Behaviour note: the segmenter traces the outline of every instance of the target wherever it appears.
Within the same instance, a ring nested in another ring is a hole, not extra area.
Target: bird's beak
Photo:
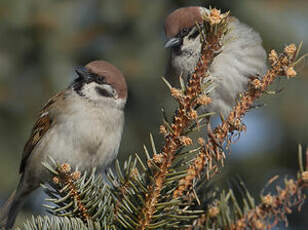
[[[76,67],[75,70],[75,71],[77,74],[79,78],[83,79],[87,79],[89,73],[87,69],[85,67],[81,66],[80,67]]]
[[[181,38],[173,37],[169,39],[165,42],[164,46],[165,48],[174,47],[180,45],[182,43],[182,39]]]

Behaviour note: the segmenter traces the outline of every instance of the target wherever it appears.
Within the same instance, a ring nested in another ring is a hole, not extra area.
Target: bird
[[[263,76],[266,72],[267,68],[266,59],[266,53],[262,45],[262,40],[259,34],[247,25],[241,22],[236,17],[232,17],[227,27],[227,33],[222,37],[221,42],[222,47],[214,58],[208,69],[208,77],[204,79],[204,82],[211,81],[211,89],[208,94],[212,101],[208,106],[199,108],[201,112],[213,112],[224,117],[230,113],[239,95],[247,89],[249,82],[251,78]],[[165,22],[164,29],[167,40],[165,43],[165,48],[170,48],[170,54],[166,74],[166,78],[171,82],[175,82],[180,75],[186,82],[193,73],[196,65],[201,55],[201,35],[196,23],[201,25],[203,21],[202,16],[204,13],[209,14],[210,10],[204,7],[198,6],[190,6],[176,9],[167,16]]]
[[[58,163],[66,163],[73,167],[78,167],[79,171],[90,170],[95,167],[99,170],[103,170],[110,165],[117,155],[123,130],[124,122],[124,110],[127,99],[127,86],[124,76],[120,70],[108,62],[101,60],[96,60],[75,69],[76,77],[68,87],[50,99],[41,110],[32,130],[31,134],[23,149],[19,172],[21,175],[17,188],[12,194],[4,205],[0,213],[0,226],[9,229],[13,227],[15,219],[26,197],[42,183],[47,182],[51,180],[51,173],[43,166],[42,162],[46,162],[50,157]]]

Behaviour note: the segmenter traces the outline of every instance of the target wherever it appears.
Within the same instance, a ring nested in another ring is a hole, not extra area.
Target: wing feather
[[[27,163],[27,161],[36,145],[39,143],[42,138],[50,128],[54,125],[55,121],[53,120],[51,115],[49,111],[51,111],[55,106],[55,102],[59,100],[64,99],[64,92],[60,92],[50,99],[43,107],[39,114],[39,118],[34,125],[33,129],[32,129],[30,137],[26,143],[23,150],[19,173],[20,171],[21,175],[24,171]]]

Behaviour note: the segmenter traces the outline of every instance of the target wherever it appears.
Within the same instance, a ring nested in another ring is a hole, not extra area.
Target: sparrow
[[[266,58],[266,53],[262,45],[262,40],[257,32],[234,17],[231,17],[226,34],[222,37],[221,42],[222,48],[214,58],[208,69],[208,77],[204,78],[204,83],[208,81],[212,82],[209,95],[213,101],[205,108],[201,107],[201,111],[213,112],[227,116],[234,105],[239,94],[245,91],[251,78],[261,76],[267,71]],[[210,14],[209,9],[199,6],[187,7],[177,9],[167,16],[164,29],[167,40],[165,44],[165,48],[170,48],[170,56],[167,68],[166,78],[173,83],[181,75],[186,82],[193,73],[196,65],[201,55],[201,47],[202,45],[200,32],[196,25],[197,22],[202,27],[202,15],[205,13]]]
[[[33,128],[29,139],[25,145],[22,154],[22,158],[19,171],[21,175],[19,183],[17,187],[3,207],[0,213],[0,227],[12,228],[16,217],[26,197],[42,183],[46,182],[51,180],[51,174],[42,164],[50,157],[59,163],[67,163],[72,167],[78,167],[79,170],[90,170],[95,167],[99,170],[104,170],[117,156],[124,125],[124,109],[127,98],[127,88],[125,79],[122,73],[115,67],[111,64],[105,61],[98,60],[91,62],[84,67],[79,67],[74,70],[78,77],[64,90],[52,97],[42,109],[36,122]]]

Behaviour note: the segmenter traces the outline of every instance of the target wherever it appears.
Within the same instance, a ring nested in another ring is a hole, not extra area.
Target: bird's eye
[[[101,85],[102,84],[106,84],[105,77],[103,76],[99,76],[95,74],[91,74],[91,79],[92,77],[93,81],[97,82],[96,83]]]
[[[97,77],[95,81],[95,82],[99,84],[103,84],[104,83],[104,79],[100,77]]]

